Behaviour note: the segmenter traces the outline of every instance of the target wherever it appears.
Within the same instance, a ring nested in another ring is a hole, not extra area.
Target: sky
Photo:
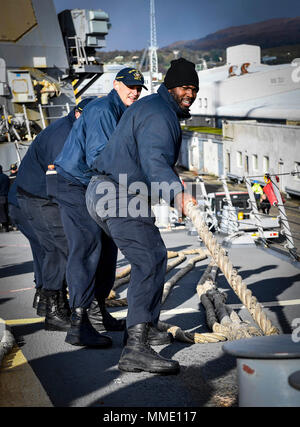
[[[155,0],[156,28],[158,47],[164,47],[177,41],[197,39],[227,27],[248,24],[275,18],[300,16],[300,0],[175,0]],[[101,9],[109,15],[112,26],[106,38],[106,51],[121,50],[140,50],[149,46],[150,38],[150,0],[53,0],[57,13],[67,9]]]

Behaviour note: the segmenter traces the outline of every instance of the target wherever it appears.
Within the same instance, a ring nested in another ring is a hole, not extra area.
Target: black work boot
[[[38,317],[39,316],[44,317],[46,316],[47,304],[47,290],[41,288],[40,290],[36,308]]]
[[[72,345],[89,347],[96,348],[106,348],[112,346],[112,341],[110,337],[101,334],[97,332],[91,324],[87,314],[87,309],[78,307],[73,309],[71,315],[71,326],[68,331],[66,337],[65,342],[66,342]]]
[[[164,358],[153,350],[148,343],[148,339],[149,323],[141,323],[128,328],[128,338],[127,343],[122,352],[118,366],[120,370],[130,372],[138,372],[143,371],[160,374],[176,374],[180,371],[180,366],[178,362],[174,360]]]
[[[59,304],[59,291],[43,290],[43,294],[47,296],[47,304],[45,320],[45,329],[52,331],[66,331],[71,327],[70,319],[63,310],[60,309]]]
[[[48,290],[44,290],[40,287],[36,292],[34,299],[33,306],[33,307],[37,309],[37,315],[42,317],[46,317],[47,304],[49,304],[48,297],[49,299],[49,292]],[[67,296],[67,292],[65,288],[61,290],[57,291],[54,291],[58,293],[58,307],[60,312],[65,314],[68,317],[70,317],[71,313]]]
[[[33,301],[32,307],[35,309],[37,309],[38,304],[40,300],[40,296],[42,288],[40,287],[38,288],[36,288],[36,290]]]
[[[149,326],[147,341],[148,341],[149,345],[162,345],[169,344],[173,342],[173,337],[171,333],[160,331],[155,326],[150,323]],[[125,346],[127,342],[128,337],[128,333],[126,328],[124,332],[123,345]]]
[[[62,288],[64,289],[58,291],[58,299],[59,309],[64,312],[65,312],[66,316],[70,317],[71,313],[69,302],[67,295],[67,290],[66,288]]]
[[[124,319],[119,320],[113,317],[107,310],[105,306],[105,302],[98,303],[97,299],[94,299],[91,304],[87,311],[88,317],[93,327],[99,332],[104,331],[124,331],[126,322]]]

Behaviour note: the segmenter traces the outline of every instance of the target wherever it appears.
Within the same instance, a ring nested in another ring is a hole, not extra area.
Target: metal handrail
[[[68,114],[71,110],[70,104],[68,103],[64,104],[50,105],[43,105],[39,104],[38,106],[41,119],[43,128],[44,130],[46,127],[45,119],[49,120],[62,118],[63,117]],[[67,114],[60,116],[45,116],[42,109],[45,108],[50,108],[52,107],[56,107],[54,108],[61,107],[66,108]],[[73,107],[73,104],[72,105]],[[75,104],[74,105],[75,107]]]

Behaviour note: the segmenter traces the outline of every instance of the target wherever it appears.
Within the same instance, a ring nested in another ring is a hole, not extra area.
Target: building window
[[[241,168],[242,166],[242,153],[241,151],[237,151],[237,167]]]
[[[295,179],[300,180],[300,162],[295,162],[294,164],[294,168],[295,172],[298,172],[294,175]]]
[[[255,154],[253,154],[252,157],[252,164],[253,170],[257,171],[258,169],[258,156]]]
[[[231,161],[230,154],[228,151],[226,154],[226,168],[228,173],[232,172],[231,171]]]
[[[199,98],[199,107],[202,108],[202,98]]]
[[[263,171],[264,173],[269,172],[269,158],[268,156],[264,156],[263,159]]]
[[[208,102],[207,98],[204,98],[204,108],[207,108],[208,104]]]
[[[248,155],[245,155],[245,171],[248,175],[249,171],[249,159]]]

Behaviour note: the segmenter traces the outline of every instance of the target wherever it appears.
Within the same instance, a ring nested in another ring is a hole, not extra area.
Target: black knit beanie
[[[192,85],[199,89],[199,82],[198,75],[195,69],[195,64],[182,58],[171,61],[171,65],[166,74],[164,81],[165,86],[169,89],[175,88],[176,87],[188,85]]]

